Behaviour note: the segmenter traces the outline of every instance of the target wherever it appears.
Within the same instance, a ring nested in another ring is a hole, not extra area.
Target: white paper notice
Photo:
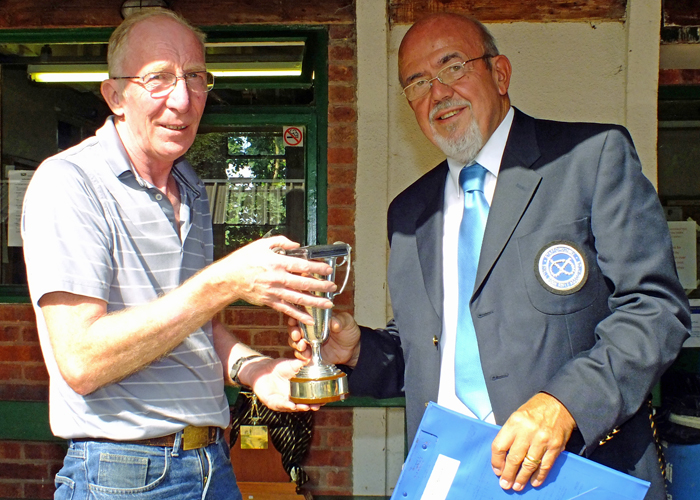
[[[690,305],[692,327],[691,334],[690,338],[686,340],[683,346],[686,347],[700,347],[700,299],[689,299]]]
[[[28,170],[10,170],[8,173],[8,247],[22,247],[22,242],[20,229],[21,225],[22,206],[25,193],[34,171]]]
[[[674,256],[680,281],[684,289],[689,290],[693,290],[697,288],[697,264],[696,243],[697,239],[696,230],[696,223],[693,221],[669,221],[668,224],[672,240]]]
[[[441,454],[438,456],[425,488],[420,500],[445,500],[452,485],[460,464],[460,461]]]

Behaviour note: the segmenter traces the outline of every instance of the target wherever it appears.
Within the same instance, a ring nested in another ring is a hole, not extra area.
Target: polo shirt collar
[[[105,153],[104,158],[115,177],[119,178],[130,173],[136,180],[140,186],[147,189],[153,187],[138,174],[135,170],[117,131],[114,122],[114,115],[108,117],[103,127],[97,130],[96,135]],[[192,168],[183,156],[174,161],[173,168],[173,174],[180,187],[187,189],[193,198],[199,197],[200,191],[197,187],[201,182]]]

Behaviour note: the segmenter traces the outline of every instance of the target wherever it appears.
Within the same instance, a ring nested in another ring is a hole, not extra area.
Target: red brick
[[[356,168],[352,166],[332,165],[328,170],[328,184],[333,186],[346,185],[351,185],[354,189],[356,178]]]
[[[287,345],[287,338],[288,336],[286,331],[282,332],[273,330],[264,330],[266,331],[256,332],[253,337],[253,343],[257,346],[274,346]]]
[[[339,225],[354,226],[355,220],[355,208],[335,207],[328,207],[328,225]]]
[[[10,482],[0,481],[0,496],[4,498],[23,498],[22,489],[22,485],[18,484],[15,480],[10,480]]]
[[[346,290],[342,294],[335,297],[334,302],[336,308],[345,307],[350,307],[354,305],[354,295],[350,289],[346,288]]]
[[[352,485],[349,471],[345,470],[328,470],[326,474],[326,485],[333,487],[347,487]]]
[[[0,342],[18,342],[22,340],[21,327],[15,324],[10,325],[4,325],[0,326]]]
[[[354,228],[338,227],[329,227],[327,233],[327,237],[328,241],[336,242],[340,241],[348,244],[354,247],[355,245],[355,235]]]
[[[329,102],[331,106],[343,104],[354,104],[356,100],[356,88],[352,85],[329,85]]]
[[[282,314],[279,312],[266,307],[264,308],[257,308],[254,313],[254,324],[257,326],[278,326],[283,324],[282,319]]]
[[[26,326],[22,328],[22,340],[25,342],[39,342],[39,338],[37,328],[34,326]]]
[[[355,203],[355,191],[353,187],[337,186],[329,186],[327,191],[328,195],[328,202],[329,206],[339,206],[354,207]]]
[[[24,379],[28,381],[34,381],[49,382],[49,376],[45,364],[32,366],[30,365],[26,365],[23,367],[24,375]]]
[[[50,482],[38,484],[29,483],[25,485],[25,498],[33,498],[42,500],[46,499],[47,500],[52,499],[54,495],[55,489],[52,479]]]
[[[355,162],[355,148],[345,147],[346,148],[336,147],[332,147],[328,149],[327,157],[329,163],[354,164]]]
[[[253,334],[249,331],[247,330],[235,329],[231,329],[231,331],[239,340],[245,344],[250,345]]]
[[[48,385],[15,385],[11,384],[9,385],[0,385],[0,400],[17,401],[48,401]]]
[[[231,308],[226,310],[226,320],[224,324],[237,327],[250,326],[255,326],[255,309],[251,308]]]
[[[6,381],[15,380],[22,380],[22,365],[17,363],[0,363],[0,380]]]
[[[324,465],[332,467],[350,467],[352,464],[352,451],[325,450],[311,449],[306,459],[306,464],[319,466]]]
[[[19,460],[22,456],[22,448],[21,444],[17,442],[5,441],[0,441],[0,460],[6,461],[11,460]]]
[[[28,304],[3,304],[0,308],[0,321],[20,321],[32,323],[35,323],[36,318],[32,306]]]
[[[357,115],[356,111],[352,108],[347,106],[334,106],[329,108],[329,115],[328,117],[329,123],[346,123],[355,122]]]
[[[340,449],[342,448],[351,449],[353,444],[352,440],[353,436],[353,429],[340,429],[342,430],[335,429],[335,430],[327,432],[325,438],[325,445],[333,449]]]
[[[329,64],[328,74],[329,82],[355,82],[355,69],[353,66],[342,64]]]
[[[355,61],[355,45],[351,43],[342,42],[340,43],[332,44],[329,48],[329,59],[332,61],[338,61],[342,60],[349,61]]]
[[[65,451],[62,445],[49,443],[28,442],[23,444],[25,458],[33,461],[40,460],[62,462],[65,456]]]
[[[250,347],[252,347],[262,354],[266,356],[268,356],[274,359],[277,359],[283,356],[281,354],[281,349],[264,348],[253,345]]]
[[[323,408],[314,413],[314,426],[324,427],[352,427],[353,419],[353,413],[352,409],[346,408]]]
[[[334,40],[347,39],[354,39],[355,35],[355,29],[354,25],[331,25],[329,28],[329,38],[332,42]]]
[[[45,465],[39,465],[23,463],[0,463],[0,478],[5,479],[13,478],[18,481],[22,479],[33,479],[38,480],[45,479],[47,475],[47,469]]]
[[[328,130],[328,141],[329,145],[351,145],[355,150],[357,147],[357,132],[355,124],[349,124],[347,125],[340,125],[330,126]]]
[[[0,361],[43,361],[43,357],[39,346],[27,345],[5,345],[0,347]]]

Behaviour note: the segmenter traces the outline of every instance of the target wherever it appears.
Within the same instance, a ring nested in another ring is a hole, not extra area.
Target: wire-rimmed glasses
[[[123,79],[136,80],[150,93],[152,97],[164,97],[171,93],[175,86],[178,79],[183,79],[188,89],[193,92],[209,92],[214,87],[214,75],[206,71],[186,72],[182,77],[169,72],[154,72],[148,73],[142,76],[128,76],[112,77],[112,79],[117,80]]]
[[[485,54],[484,55],[461,62],[454,63],[440,70],[433,79],[421,79],[413,82],[404,88],[402,94],[410,101],[416,100],[426,95],[430,90],[432,86],[432,82],[436,80],[445,85],[450,85],[463,77],[469,70],[466,66],[467,64],[478,60],[490,58],[496,56]]]

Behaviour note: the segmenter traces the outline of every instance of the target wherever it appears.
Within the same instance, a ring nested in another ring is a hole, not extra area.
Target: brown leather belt
[[[202,427],[188,426],[182,430],[181,446],[183,450],[188,450],[201,448],[215,443],[218,439],[220,428],[212,426]],[[90,441],[112,443],[123,444],[131,444],[162,447],[174,447],[177,432],[166,436],[137,440],[125,440],[121,441],[104,438],[79,438],[73,439],[73,441],[80,442]]]

